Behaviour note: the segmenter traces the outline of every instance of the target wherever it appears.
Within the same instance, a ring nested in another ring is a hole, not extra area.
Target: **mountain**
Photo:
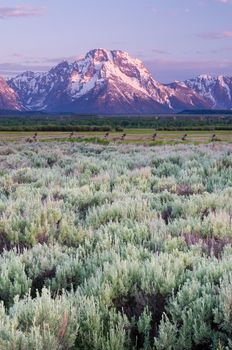
[[[7,83],[4,79],[0,77],[0,110],[20,110],[21,108],[21,106],[19,102],[18,101],[18,97],[15,92]]]
[[[209,100],[190,88],[185,84],[175,83],[167,85],[162,84],[155,80],[140,60],[131,58],[126,52],[118,51],[109,51],[102,49],[95,49],[87,53],[85,57],[72,63],[64,61],[59,64],[46,73],[25,72],[7,81],[9,85],[15,92],[18,97],[19,104],[26,110],[41,110],[49,112],[70,112],[90,114],[147,114],[180,111],[184,109],[209,108]]]
[[[153,78],[140,60],[131,58],[125,51],[109,51],[102,49],[96,49],[88,52],[85,57],[72,63],[64,61],[45,73],[25,72],[7,81],[0,78],[0,109],[55,112],[71,112],[83,114],[146,114],[172,112],[176,112],[184,110],[209,109],[232,109],[232,77],[214,76],[202,75],[182,82],[176,81],[170,84],[162,84]]]
[[[187,80],[182,84],[203,97],[208,100],[209,104],[212,109],[232,109],[232,77],[221,76],[213,77],[206,75],[201,75],[196,78]]]

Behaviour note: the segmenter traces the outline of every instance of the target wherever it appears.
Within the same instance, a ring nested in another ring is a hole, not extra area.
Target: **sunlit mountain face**
[[[0,79],[1,109],[58,112],[70,112],[90,114],[144,114],[176,112],[186,109],[232,108],[232,78],[222,77],[213,78],[205,75],[182,82],[177,81],[170,84],[162,84],[155,80],[140,60],[131,58],[128,53],[119,50],[111,51],[103,49],[95,49],[88,52],[85,57],[70,63],[63,61],[45,73],[37,73],[28,71],[6,81]]]
[[[0,110],[20,110],[24,107],[19,103],[19,99],[16,93],[15,92],[4,79],[0,77]]]

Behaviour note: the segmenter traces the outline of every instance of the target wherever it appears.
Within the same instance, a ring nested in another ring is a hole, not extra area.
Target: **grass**
[[[105,139],[105,133],[101,132],[80,132],[76,133],[69,139],[70,133],[64,132],[38,132],[38,141],[60,140],[65,141],[79,142],[83,141],[88,142],[110,143],[115,142],[146,144],[153,145],[162,144],[183,143],[182,138],[185,133],[187,133],[187,137],[185,143],[209,143],[214,132],[204,131],[189,131],[185,132],[181,131],[158,131],[155,142],[152,142],[152,135],[156,132],[149,129],[126,129],[122,132],[110,132],[108,137]],[[6,142],[26,140],[28,138],[33,136],[34,132],[0,132],[0,140]],[[216,132],[217,139],[224,142],[232,142],[232,132],[227,130],[221,130]],[[124,132],[126,136],[122,142],[121,137]]]

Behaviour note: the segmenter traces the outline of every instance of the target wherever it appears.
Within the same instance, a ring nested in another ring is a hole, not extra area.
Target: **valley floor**
[[[65,141],[80,142],[109,143],[132,143],[152,145],[185,143],[196,144],[212,142],[212,136],[215,135],[214,137],[216,142],[232,142],[232,130],[202,131],[154,131],[150,129],[125,129],[121,132],[110,132],[106,137],[106,132],[96,132],[92,131],[86,132],[73,132],[73,134],[69,132],[53,132],[55,131],[37,132],[37,141]],[[0,142],[15,141],[25,141],[29,138],[32,138],[35,132],[4,131],[0,131]],[[153,134],[157,134],[154,139]],[[183,141],[182,139],[184,135],[186,135]],[[121,138],[124,133],[125,137]]]
[[[232,144],[222,142],[198,145],[187,144],[169,145],[153,147],[123,143],[103,145],[91,143],[61,142],[10,142],[29,136],[25,134],[0,133],[3,141],[7,134],[8,141],[0,143],[0,301],[0,350],[7,350],[81,350],[129,350],[232,349],[232,343],[232,186]],[[190,133],[188,137],[200,142],[208,142],[211,133]],[[177,140],[182,134],[159,132],[165,140]],[[38,134],[39,141],[51,140],[59,134]],[[132,138],[151,137],[145,130],[142,134],[133,132],[127,135]],[[231,133],[217,132],[218,138],[231,140]]]

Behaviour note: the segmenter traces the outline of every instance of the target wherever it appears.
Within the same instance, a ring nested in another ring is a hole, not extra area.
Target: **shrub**
[[[41,349],[71,349],[75,343],[76,335],[77,337],[78,327],[75,310],[70,301],[64,296],[59,297],[52,299],[48,290],[43,289],[42,295],[33,300],[29,295],[23,300],[19,301],[15,298],[15,303],[7,315],[3,306],[1,306],[0,337],[0,344],[2,349],[10,350],[13,349],[17,350],[22,349],[32,349],[36,350]]]
[[[213,149],[211,145],[198,146],[184,145],[147,147],[125,144],[109,145],[81,142],[45,142],[29,144],[15,143],[13,151],[1,143],[0,148],[0,349],[66,349],[132,350],[139,349],[228,349],[232,347],[231,320],[232,240],[232,180],[231,146],[223,144]]]

